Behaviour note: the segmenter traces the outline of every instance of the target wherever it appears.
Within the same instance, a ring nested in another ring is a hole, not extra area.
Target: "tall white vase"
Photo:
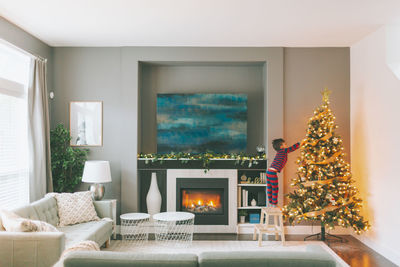
[[[161,199],[161,194],[158,187],[156,174],[157,173],[153,172],[151,178],[151,182],[149,190],[146,197],[147,210],[148,214],[153,215],[159,213],[160,213],[161,207],[162,197]]]

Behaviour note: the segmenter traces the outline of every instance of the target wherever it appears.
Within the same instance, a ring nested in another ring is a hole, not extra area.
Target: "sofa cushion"
[[[137,266],[144,267],[151,267],[155,266],[160,267],[173,267],[177,266],[182,267],[196,267],[198,266],[196,254],[183,253],[177,254],[164,254],[160,253],[154,254],[134,253],[114,252],[95,251],[91,252],[83,251],[73,252],[68,254],[64,260],[63,265],[65,267],[107,267],[111,266],[116,267],[133,267]],[[242,265],[243,267],[248,265]]]
[[[35,210],[38,216],[40,221],[43,221],[52,224],[53,226],[57,226],[59,222],[59,220],[57,212],[57,203],[55,198],[53,197],[46,197],[32,203],[31,204],[31,205]]]
[[[101,245],[110,237],[112,229],[112,221],[100,220],[102,221],[95,221],[78,224],[56,228],[60,231],[64,232],[66,236],[65,247],[67,248],[73,246],[78,243],[84,240],[90,240],[94,241],[100,245]]]
[[[55,197],[57,202],[58,210],[59,222],[58,226],[62,227],[64,226],[71,225],[91,221],[100,220],[96,213],[92,198],[92,193],[89,191],[82,191],[84,192],[68,193],[64,193],[56,194]]]
[[[199,255],[199,267],[223,267],[227,266],[232,267],[240,267],[244,266],[261,267],[269,266],[280,267],[294,266],[299,267],[335,267],[337,262],[326,252],[321,251],[317,253],[308,251],[304,252],[293,252],[287,253],[287,252],[257,251],[236,251],[234,252],[204,252]]]

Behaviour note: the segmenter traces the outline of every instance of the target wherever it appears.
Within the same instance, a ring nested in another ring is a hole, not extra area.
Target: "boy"
[[[287,161],[287,154],[296,150],[300,147],[301,144],[299,142],[295,144],[288,148],[284,140],[285,139],[278,138],[280,139],[274,139],[272,142],[273,147],[277,152],[273,162],[268,169],[266,173],[267,179],[267,193],[269,202],[271,206],[276,207],[278,200],[277,201],[278,195],[278,180],[277,173],[281,171],[284,167]]]

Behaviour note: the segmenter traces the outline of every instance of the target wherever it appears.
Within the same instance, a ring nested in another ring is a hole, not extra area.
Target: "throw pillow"
[[[89,240],[84,240],[86,241],[82,241],[69,247],[64,250],[59,260],[53,267],[64,267],[64,260],[67,256],[69,253],[79,251],[100,251],[100,247],[99,246],[96,242]]]
[[[21,217],[14,213],[9,211],[3,210],[0,213],[1,220],[2,218],[3,225],[6,231],[15,232],[34,232],[38,231],[49,232],[58,232],[58,230],[52,225],[45,222],[36,220],[32,220]]]
[[[4,227],[6,231],[15,232],[19,232],[32,231],[32,229],[28,229],[29,225],[27,227],[24,222],[26,219],[21,217],[14,213],[6,210],[2,210],[0,213],[0,216],[2,220],[3,227]]]
[[[29,223],[32,224],[32,227],[37,229],[34,231],[43,232],[59,232],[59,230],[57,228],[50,224],[49,223],[37,220],[29,220]]]
[[[5,228],[4,228],[2,223],[1,216],[0,217],[0,231],[5,231]]]
[[[84,192],[68,193],[64,193],[56,194],[55,197],[57,201],[59,221],[59,226],[61,227],[74,224],[98,220],[100,220],[96,213],[92,198],[92,193],[89,191],[82,191]]]

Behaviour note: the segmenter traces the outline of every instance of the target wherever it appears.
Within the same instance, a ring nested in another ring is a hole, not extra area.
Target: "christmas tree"
[[[337,127],[335,123],[335,118],[329,106],[329,92],[326,88],[323,92],[323,104],[314,111],[314,116],[309,119],[307,133],[303,145],[300,149],[300,156],[297,161],[298,167],[296,178],[293,179],[291,185],[297,188],[293,192],[287,195],[289,199],[289,204],[283,207],[283,212],[285,217],[292,225],[303,220],[321,221],[321,233],[316,235],[321,235],[321,239],[325,241],[325,227],[333,229],[336,224],[345,227],[352,227],[358,235],[369,228],[369,223],[360,215],[361,199],[357,197],[358,191],[351,178],[350,164],[346,163],[343,144],[341,137],[335,133]]]

